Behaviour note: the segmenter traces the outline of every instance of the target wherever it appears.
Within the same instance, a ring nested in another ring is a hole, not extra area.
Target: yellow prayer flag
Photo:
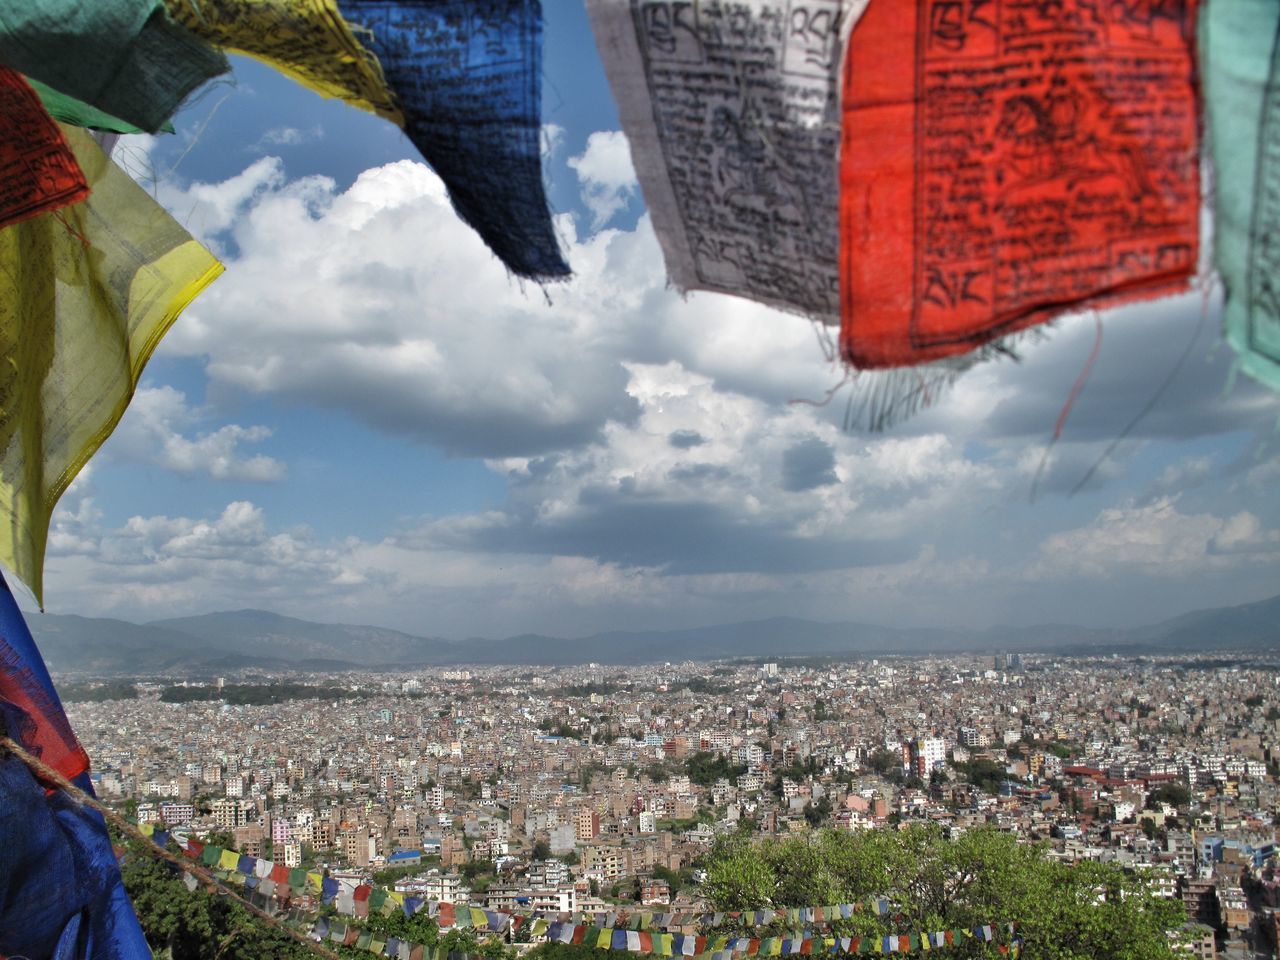
[[[173,19],[203,39],[218,46],[257,58],[312,90],[376,114],[403,127],[405,119],[385,82],[380,62],[357,39],[333,0],[165,0],[166,8]]]
[[[220,853],[219,866],[224,869],[230,871],[238,871],[239,855],[235,850],[225,849]]]
[[[62,130],[93,190],[85,201],[0,230],[0,518],[0,560],[25,581],[43,606],[43,564],[50,518],[59,498],[122,417],[148,359],[177,316],[224,268],[96,146],[89,132],[63,125]]]
[[[318,872],[309,872],[306,877],[307,887],[311,891],[317,894],[323,893],[323,875]]]

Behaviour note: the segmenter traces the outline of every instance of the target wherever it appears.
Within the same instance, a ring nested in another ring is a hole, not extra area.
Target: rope
[[[145,849],[197,879],[213,892],[229,896],[275,929],[301,944],[311,952],[328,960],[341,960],[338,954],[313,941],[239,895],[201,867],[156,844],[135,826],[82,790],[56,770],[46,764],[7,736],[0,735],[0,748],[8,751],[24,763],[39,778],[56,784],[74,803],[92,808],[119,830],[144,844]]]

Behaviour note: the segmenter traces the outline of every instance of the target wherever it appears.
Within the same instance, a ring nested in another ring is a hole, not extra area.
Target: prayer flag
[[[38,96],[45,109],[55,120],[73,126],[86,128],[105,133],[123,134],[144,132],[139,127],[114,117],[99,109],[60,92],[29,76],[27,82]],[[172,123],[164,123],[161,128],[161,132],[174,133]],[[104,152],[111,152],[104,147]]]
[[[121,879],[117,859],[101,815],[71,799],[62,791],[40,781],[19,759],[9,756],[0,761],[0,956],[62,956],[100,960],[131,960],[150,954]],[[43,660],[7,586],[0,577],[0,729],[92,797],[87,758],[74,737]]]
[[[1225,332],[1245,373],[1280,391],[1280,58],[1280,6],[1272,0],[1232,0],[1201,5],[1200,40],[1201,65],[1214,168],[1214,254],[1226,291],[1224,314]]]
[[[1198,121],[1192,41],[1196,0],[1133,4],[1070,0],[1032,7],[918,1],[914,4],[871,4],[851,38],[843,106],[845,116],[841,160],[841,225],[842,353],[858,368],[908,366],[960,354],[1076,307],[1140,299],[1185,289],[1197,265],[1199,220]]]
[[[195,88],[229,69],[224,56],[168,19],[157,0],[0,0],[0,62],[145,131],[156,132]]]
[[[514,274],[538,280],[567,276],[570,271],[562,256],[547,207],[541,164],[540,102],[542,15],[539,0],[491,0],[480,5],[469,0],[338,0],[339,10],[377,61],[404,115],[405,134],[444,182],[458,215],[476,230],[489,248]]]
[[[338,10],[336,0],[165,0],[166,9],[175,22],[218,47],[252,56],[324,96],[337,98],[403,126],[403,117],[386,85],[378,60],[361,45]]]
[[[81,201],[88,195],[89,185],[60,129],[24,78],[13,70],[0,66],[0,228]]]
[[[85,201],[0,231],[0,355],[7,359],[0,370],[0,513],[8,519],[0,527],[0,561],[12,568],[42,601],[42,568],[50,517],[59,497],[118,422],[153,350],[182,309],[222,271],[221,265],[120,169],[110,162],[85,131],[64,126],[63,132],[94,191]]]
[[[671,282],[681,291],[699,289],[728,293],[833,323],[839,312],[838,154],[840,139],[840,69],[848,35],[867,0],[822,0],[801,4],[778,0],[696,5],[642,0],[588,0],[587,7]]]

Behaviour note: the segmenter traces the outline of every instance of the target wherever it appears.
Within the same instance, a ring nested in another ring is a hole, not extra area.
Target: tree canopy
[[[754,843],[741,835],[723,837],[709,854],[704,889],[718,910],[865,902],[882,896],[894,904],[888,918],[863,910],[838,926],[840,936],[873,936],[1016,923],[1026,957],[1059,960],[1167,960],[1176,956],[1168,933],[1186,922],[1183,904],[1156,896],[1146,878],[1115,866],[1092,863],[1069,865],[1051,859],[1042,845],[1018,843],[1014,837],[990,828],[973,829],[949,841],[937,827],[921,825],[902,830],[877,830],[854,833],[830,830]],[[984,946],[974,941],[954,947],[956,957],[981,954]]]

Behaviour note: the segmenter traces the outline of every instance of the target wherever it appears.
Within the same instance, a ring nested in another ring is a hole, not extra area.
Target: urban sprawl
[[[94,760],[98,793],[138,818],[195,837],[214,837],[243,853],[440,901],[563,912],[605,910],[620,902],[699,907],[699,861],[722,833],[789,834],[825,827],[857,831],[930,821],[951,835],[983,823],[1047,845],[1063,860],[1106,860],[1147,872],[1163,894],[1183,900],[1191,919],[1209,928],[1194,949],[1202,956],[1272,951],[1280,933],[1280,877],[1276,873],[1280,708],[1280,662],[1184,657],[1072,658],[985,656],[610,667],[448,669],[419,672],[224,678],[203,683],[156,678],[135,683],[132,698],[93,700],[121,683],[79,683],[68,712]]]

